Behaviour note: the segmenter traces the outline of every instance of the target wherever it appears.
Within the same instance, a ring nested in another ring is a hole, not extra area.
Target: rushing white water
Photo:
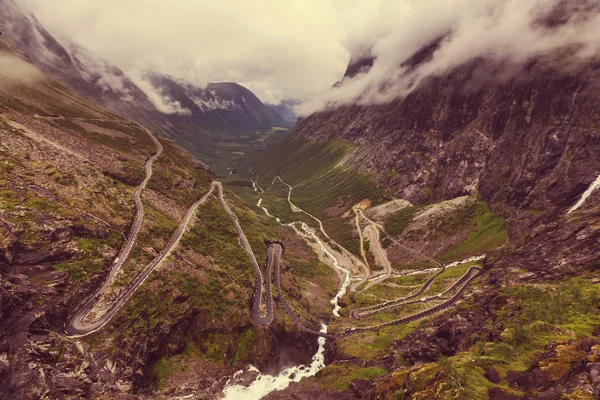
[[[484,255],[470,257],[461,261],[458,261],[445,265],[446,268],[451,268],[460,265],[468,263],[482,260],[486,258],[486,254],[482,254]]]
[[[267,216],[268,216],[275,219],[277,222],[281,224],[281,219],[270,214],[267,208],[262,206],[262,198],[260,198],[257,204],[257,206],[263,210]]]
[[[286,389],[292,382],[298,382],[304,378],[313,376],[318,372],[325,367],[325,358],[324,354],[326,339],[323,337],[318,337],[318,351],[313,355],[311,364],[290,367],[282,371],[277,375],[264,375],[259,373],[258,377],[248,386],[236,385],[225,387],[223,400],[236,400],[240,399],[249,400],[258,400],[274,391]],[[320,332],[327,333],[327,325],[322,324]],[[239,370],[236,375],[240,375]]]
[[[569,214],[578,209],[594,191],[600,187],[600,175],[598,175],[598,176],[594,182],[592,182],[588,189],[584,192],[578,202],[568,210],[567,214]]]
[[[339,301],[346,293],[348,287],[351,281],[350,276],[350,272],[346,269],[340,266],[338,261],[336,257],[331,253],[320,238],[316,235],[315,231],[306,224],[301,222],[302,229],[318,244],[320,248],[332,261],[334,267],[340,271],[344,275],[344,279],[336,295],[330,302],[334,305],[333,314],[338,317],[340,317],[339,311],[341,310],[341,306],[339,305]]]
[[[439,271],[439,268],[431,268],[429,269],[413,270],[415,271],[408,270],[402,273],[393,274],[392,277],[402,277],[415,275],[426,274],[435,272]],[[450,268],[458,266],[464,264],[468,263],[482,260],[486,258],[486,254],[478,256],[474,256],[460,261],[458,261],[445,265],[445,268]]]

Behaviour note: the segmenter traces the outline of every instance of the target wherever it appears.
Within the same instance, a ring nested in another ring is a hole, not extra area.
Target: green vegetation
[[[295,186],[292,196],[292,201],[296,204],[312,214],[324,220],[333,217],[338,217],[351,208],[351,206],[365,199],[370,199],[374,205],[376,205],[384,202],[382,195],[371,183],[367,176],[350,171],[337,168],[326,175],[320,178],[297,185],[293,183],[287,182]]]
[[[183,370],[183,367],[179,364],[175,358],[162,358],[152,366],[152,372],[155,377],[155,385],[157,389],[161,389],[163,386],[166,379],[171,376],[175,372]]]
[[[217,202],[214,201],[201,205],[198,212],[199,220],[197,224],[189,229],[189,233],[185,235],[181,242],[182,245],[192,249],[199,254],[212,257],[217,265],[231,273],[237,273],[244,272],[248,279],[252,276],[252,270],[248,256],[239,243],[237,238],[235,228],[229,216]],[[253,250],[258,251],[265,247],[262,243],[256,247],[256,238],[246,232]],[[240,215],[240,224],[242,224],[243,217]],[[262,252],[266,255],[266,249]],[[261,259],[258,253],[257,259]]]
[[[345,214],[351,206],[364,199],[370,199],[375,205],[384,201],[380,192],[372,185],[368,176],[344,169],[337,164],[354,148],[351,144],[338,141],[316,142],[290,137],[266,150],[254,164],[253,169],[260,177],[260,184],[265,189],[269,187],[274,177],[279,176],[294,187],[292,194],[292,202],[323,221],[326,230],[331,237],[354,254],[359,255],[359,239],[352,222],[352,216]],[[282,182],[276,182],[268,193],[262,193],[265,205],[272,213],[286,222],[299,221],[306,222],[312,226],[316,226],[316,222],[309,217],[291,211],[287,199],[288,189]],[[271,195],[274,191],[279,199]]]
[[[503,290],[503,297],[515,300],[520,310],[518,320],[514,322],[523,329],[535,326],[539,327],[541,323],[551,325],[560,325],[563,329],[571,331],[580,336],[587,336],[591,335],[593,328],[600,323],[600,315],[595,311],[600,303],[600,287],[583,278],[574,278],[569,281],[544,288],[529,286],[512,286]]]
[[[153,175],[151,179],[148,183],[148,188],[157,192],[168,198],[184,203],[186,206],[190,206],[202,197],[207,192],[212,176],[210,172],[196,164],[188,157],[182,154],[182,150],[170,141],[161,138],[159,139],[163,146],[163,154],[154,162]]]
[[[322,221],[325,231],[338,243],[352,253],[358,256],[360,255],[360,239],[356,230],[353,218],[343,219],[344,218],[335,219],[327,219]]]
[[[142,200],[144,207],[145,218],[143,223],[147,230],[142,230],[138,237],[138,242],[141,243],[151,244],[154,249],[162,249],[166,244],[168,240],[178,227],[179,223],[168,218],[156,208],[151,205],[148,201]]]
[[[275,176],[279,175],[285,180],[292,184],[298,184],[306,180],[312,180],[332,169],[346,155],[353,149],[352,145],[338,141],[326,142],[313,142],[299,138],[288,137],[288,138],[266,150],[254,164],[253,169],[261,178],[261,182],[270,182]]]
[[[103,145],[124,153],[133,153],[137,152],[141,149],[145,149],[144,153],[149,153],[148,141],[143,139],[139,136],[133,136],[126,138],[109,136],[111,135],[100,134],[88,131],[80,125],[70,120],[62,119],[57,119],[50,122],[58,128],[68,129],[72,131],[77,132],[91,141],[98,144]],[[117,124],[116,130],[119,126],[123,130],[124,128]]]
[[[390,235],[397,236],[402,234],[407,226],[411,223],[416,215],[426,207],[424,206],[410,206],[412,207],[407,207],[400,210],[388,217],[384,224],[386,230]]]
[[[487,392],[491,387],[500,386],[508,393],[522,394],[503,383],[496,385],[487,380],[484,376],[486,370],[493,368],[503,376],[509,371],[526,371],[534,365],[544,368],[548,378],[557,381],[570,372],[572,368],[585,358],[585,353],[579,350],[577,340],[591,336],[592,332],[600,323],[600,317],[596,312],[600,299],[600,288],[589,280],[582,278],[575,278],[568,281],[556,284],[549,283],[544,287],[522,285],[506,287],[500,294],[507,300],[504,307],[497,312],[493,319],[487,322],[485,329],[502,329],[499,338],[496,342],[477,341],[471,348],[452,357],[442,357],[434,364],[429,364],[414,373],[411,378],[411,389],[423,396],[437,394],[444,398],[476,399],[487,398]],[[556,355],[550,358],[541,356],[548,353],[548,343],[553,343],[552,352]],[[480,338],[492,337],[482,331]]]
[[[247,359],[254,340],[255,336],[253,328],[248,328],[242,336],[240,341],[238,345],[238,348],[234,357],[232,361],[234,365],[235,364]]]
[[[352,381],[358,379],[365,380],[369,380],[379,376],[385,375],[387,371],[379,367],[357,368],[349,368],[345,366],[331,365],[328,366],[317,374],[318,384],[324,389],[335,392],[342,392],[349,389],[349,386]]]
[[[71,261],[67,261],[54,265],[54,269],[60,271],[64,270],[68,270],[70,279],[75,281],[88,280],[95,275],[99,274],[103,270],[103,265],[100,263],[91,259],[86,258],[86,259]]]
[[[317,259],[314,261],[309,261],[301,260],[293,256],[288,255],[287,260],[292,267],[293,273],[297,276],[301,278],[314,279],[327,277],[333,275],[333,272],[330,267]],[[308,250],[312,252],[312,248]]]
[[[505,219],[501,216],[492,212],[488,207],[487,203],[479,201],[469,211],[468,226],[472,227],[472,231],[466,239],[460,243],[454,248],[438,256],[439,259],[444,262],[458,260],[466,256],[484,253],[488,251],[493,250],[501,246],[508,239],[508,227]]]
[[[386,328],[379,331],[359,334],[349,338],[345,338],[337,342],[337,350],[346,357],[355,357],[365,361],[370,361],[376,357],[383,356],[388,352],[389,348],[394,340],[399,340],[403,338],[413,330],[416,325],[416,323],[395,327],[394,329]]]

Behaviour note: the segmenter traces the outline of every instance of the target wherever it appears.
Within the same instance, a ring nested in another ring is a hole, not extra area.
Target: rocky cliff
[[[254,163],[263,174],[274,168],[288,177],[303,188],[329,179],[332,174],[346,174],[341,181],[346,185],[353,180],[349,174],[364,176],[381,192],[422,206],[464,196],[475,196],[507,219],[509,240],[488,255],[483,286],[464,305],[422,325],[406,337],[389,343],[380,357],[372,358],[342,342],[336,347],[338,360],[314,380],[290,388],[290,396],[309,393],[320,398],[352,396],[359,398],[448,398],[461,394],[467,398],[531,398],[533,392],[552,397],[567,393],[584,393],[592,399],[600,390],[595,377],[597,365],[593,363],[599,340],[597,330],[574,333],[567,340],[568,328],[559,328],[559,320],[532,312],[526,318],[523,314],[528,308],[553,307],[531,296],[541,284],[538,296],[544,296],[548,282],[564,282],[552,290],[568,293],[572,277],[586,277],[577,284],[582,293],[594,292],[600,258],[600,193],[591,189],[600,174],[600,98],[597,93],[600,64],[592,61],[572,66],[566,51],[519,66],[476,59],[441,76],[428,78],[407,96],[385,104],[334,107],[316,113],[301,121],[289,139],[276,150],[294,165],[272,164],[263,156]],[[527,328],[537,319],[554,325],[558,335],[539,334],[544,338],[535,355],[521,352],[533,331],[526,331],[524,339],[506,340],[519,323]],[[489,349],[507,344],[522,357],[529,372],[522,372],[512,364],[498,368]],[[337,216],[351,210],[356,192],[375,201],[379,200],[364,190],[347,194],[340,188],[329,204]],[[331,158],[330,169],[312,171],[310,157],[296,157],[308,148],[320,153],[313,160]],[[351,62],[346,79],[369,70],[374,60],[370,58]],[[420,240],[411,239],[410,245],[425,249],[435,223],[415,232]],[[332,143],[348,145],[350,149],[338,164],[333,163]],[[425,61],[436,49],[435,43],[408,60],[415,65]],[[334,377],[348,377],[347,392],[333,384]],[[337,186],[332,182],[320,188],[325,194]],[[308,174],[299,179],[288,171],[301,170]],[[594,311],[598,306],[596,293],[589,304]],[[348,362],[359,369],[347,376]],[[575,315],[583,310],[571,312],[565,305],[564,315]],[[470,367],[462,361],[468,359],[476,363]],[[394,336],[407,330],[389,331]],[[565,389],[556,389],[557,382],[565,385]],[[565,293],[565,301],[576,299]],[[371,373],[385,378],[368,378]],[[589,326],[599,326],[597,318]],[[329,393],[318,397],[321,389]],[[472,350],[476,343],[482,350]]]
[[[346,107],[314,114],[299,125],[294,135],[316,141],[337,139],[352,143],[357,148],[343,160],[344,167],[369,174],[375,184],[397,197],[420,203],[450,199],[464,195],[477,194],[506,216],[515,230],[559,219],[565,224],[576,223],[577,216],[564,216],[599,174],[600,142],[597,85],[600,64],[585,64],[574,70],[561,70],[559,60],[539,60],[509,79],[499,81],[489,77],[490,72],[502,70],[503,66],[491,65],[478,61],[456,69],[446,76],[429,80],[406,98],[384,105]],[[581,214],[593,213],[599,196],[591,196],[581,210]],[[581,259],[583,265],[592,266],[594,261]]]
[[[217,397],[229,376],[250,362],[261,367],[274,366],[287,354],[291,360],[305,360],[317,345],[314,339],[301,334],[278,316],[279,322],[266,329],[251,324],[250,308],[253,291],[253,274],[230,219],[213,197],[199,208],[172,255],[146,280],[107,328],[82,339],[65,335],[65,322],[106,280],[127,237],[132,234],[137,206],[133,195],[148,172],[147,162],[158,150],[156,139],[163,150],[152,165],[152,175],[141,195],[144,214],[137,239],[125,263],[116,276],[106,296],[108,302],[130,285],[134,277],[161,252],[182,222],[187,209],[206,193],[214,176],[208,167],[171,141],[93,103],[45,75],[14,43],[0,38],[0,246],[0,398],[38,399],[43,398],[113,398],[143,393],[184,394],[195,392],[209,398]],[[278,237],[275,228],[264,225],[242,200],[227,190],[226,195],[261,263],[267,257],[263,239]],[[299,284],[288,271],[284,289],[297,293]],[[95,312],[106,311],[102,304]]]

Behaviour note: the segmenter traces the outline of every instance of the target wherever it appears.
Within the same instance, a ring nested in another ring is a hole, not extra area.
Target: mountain
[[[188,117],[193,120],[197,125],[210,132],[238,135],[259,130],[268,130],[274,126],[283,126],[286,122],[280,114],[263,104],[251,91],[236,83],[226,82],[209,83],[204,89],[187,82],[179,81],[169,76],[153,73],[148,73],[145,78],[166,98],[180,104],[183,110],[181,118]]]
[[[365,244],[354,227],[357,206],[391,236],[381,241],[396,274],[428,265],[414,258],[416,254],[450,263],[485,254],[484,274],[461,305],[424,323],[384,331],[390,339],[373,334],[362,337],[362,347],[355,345],[356,338],[337,340],[333,363],[321,375],[291,386],[281,395],[291,397],[320,392],[343,398],[458,398],[557,398],[585,392],[589,399],[600,395],[600,386],[594,377],[599,365],[586,361],[598,353],[584,343],[600,343],[600,321],[597,317],[600,244],[600,131],[598,82],[600,63],[593,60],[574,65],[565,58],[566,50],[536,58],[508,78],[500,73],[515,67],[490,60],[477,59],[426,80],[407,96],[385,104],[340,106],[317,112],[301,121],[291,135],[256,158],[252,165],[252,176],[263,187],[277,176],[294,187],[294,204],[320,219],[333,240],[360,256],[363,249],[376,277],[387,263],[368,253],[377,239],[371,236]],[[361,296],[390,296],[390,288],[416,283],[397,277],[355,296],[353,300],[366,306],[372,304]],[[346,78],[370,71],[373,58],[353,60],[347,68]],[[438,47],[439,40],[405,61],[405,65],[418,65],[430,59]],[[333,389],[328,376],[345,377],[348,370],[356,371],[345,386]],[[275,198],[266,207],[275,207]]]
[[[204,89],[185,82],[177,82],[173,78],[155,73],[149,73],[134,81],[117,67],[102,59],[66,38],[57,39],[45,29],[33,15],[25,15],[12,0],[2,0],[0,4],[1,30],[6,38],[10,40],[47,74],[56,80],[65,84],[83,96],[126,118],[134,120],[150,128],[163,132],[195,155],[211,163],[220,161],[219,141],[221,136],[250,134],[259,131],[269,131],[272,127],[290,125],[276,111],[264,105],[251,91],[235,83],[211,83]]]
[[[286,363],[308,362],[318,346],[315,339],[286,324],[283,310],[274,310],[275,320],[269,327],[254,326],[250,310],[255,288],[249,256],[240,243],[234,220],[261,263],[268,257],[264,240],[295,236],[292,228],[276,226],[261,218],[240,198],[226,188],[219,203],[213,171],[171,140],[102,107],[48,76],[14,43],[0,37],[0,398],[33,399],[147,397],[134,394],[143,391],[158,399],[174,393],[201,393],[204,398],[217,398],[235,371],[250,366],[279,368]],[[115,310],[108,329],[92,330],[85,338],[67,333],[67,326],[90,301],[96,304],[89,315],[92,320]],[[308,312],[308,305],[293,297],[302,290],[287,261],[282,259],[281,287],[298,314],[305,320],[318,327],[317,319]],[[306,277],[322,268],[312,250],[302,240],[286,244],[289,254],[304,254],[302,268]],[[237,85],[215,85],[210,89],[233,101],[240,92]],[[323,288],[317,304],[310,306],[313,312],[328,314],[329,296]],[[330,270],[316,282],[335,287],[335,276]],[[176,380],[169,380],[174,371],[179,371]]]
[[[298,116],[294,110],[294,107],[300,105],[301,103],[300,101],[291,99],[293,100],[283,100],[278,104],[267,104],[268,106],[276,111],[285,119],[289,126],[294,127],[298,119]]]
[[[418,81],[403,98],[369,104],[367,93],[356,104],[332,105],[301,120],[289,136],[269,125],[282,119],[243,87],[233,83],[215,83],[203,88],[169,76],[150,72],[134,79],[67,40],[55,40],[32,16],[24,16],[11,0],[0,1],[1,30],[11,41],[0,37],[0,396],[8,398],[234,398],[397,399],[523,399],[600,398],[600,250],[600,105],[598,60],[573,57],[577,49],[569,47],[537,55],[521,66],[495,57],[475,58]],[[441,37],[401,62],[397,79],[415,78],[409,73],[433,60],[446,39]],[[370,72],[377,58],[354,56],[336,88]],[[535,21],[549,29],[570,19],[559,7],[545,20]],[[221,163],[222,185],[208,166],[196,158]],[[586,0],[579,12],[588,14],[596,2]]]

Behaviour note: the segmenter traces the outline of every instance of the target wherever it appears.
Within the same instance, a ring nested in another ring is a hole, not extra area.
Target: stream
[[[292,366],[285,369],[276,375],[258,374],[257,378],[248,386],[227,384],[223,393],[223,400],[236,400],[242,398],[246,400],[258,400],[272,392],[285,389],[293,382],[298,382],[304,378],[313,376],[325,367],[325,350],[326,338],[319,336],[317,352],[313,355],[311,363],[307,365]],[[339,271],[343,281],[334,297],[330,301],[334,307],[332,313],[339,318],[341,307],[338,302],[345,295],[350,282],[350,271],[340,266],[336,258],[323,241],[316,235],[316,231],[303,222],[293,222],[285,225],[291,227],[300,236],[307,240],[316,242],[325,255],[332,260],[333,266]],[[263,198],[258,200],[257,206],[263,210],[267,216],[274,218],[278,223],[283,224],[280,219],[270,214],[267,208],[262,205]],[[292,203],[288,195],[288,200],[294,212],[305,212]],[[327,333],[327,325],[322,323],[320,332]],[[257,371],[256,367],[250,366],[247,371]],[[232,379],[244,372],[243,370],[237,372]],[[253,181],[254,191],[258,191],[257,185]]]
[[[325,348],[326,338],[318,337],[318,349],[312,358],[312,362],[308,365],[293,366],[285,369],[277,375],[264,375],[259,373],[256,379],[248,386],[238,385],[227,386],[225,387],[223,400],[236,400],[240,399],[251,400],[257,400],[262,398],[272,392],[285,389],[293,382],[298,382],[304,378],[313,376],[319,371],[325,367]],[[327,325],[322,324],[321,332],[327,333]],[[257,371],[257,368],[251,366],[248,371]]]
[[[569,214],[576,210],[581,206],[584,204],[587,199],[594,191],[600,187],[600,175],[598,175],[598,176],[594,182],[592,182],[588,188],[582,195],[575,205],[574,205],[568,210],[567,214]]]

